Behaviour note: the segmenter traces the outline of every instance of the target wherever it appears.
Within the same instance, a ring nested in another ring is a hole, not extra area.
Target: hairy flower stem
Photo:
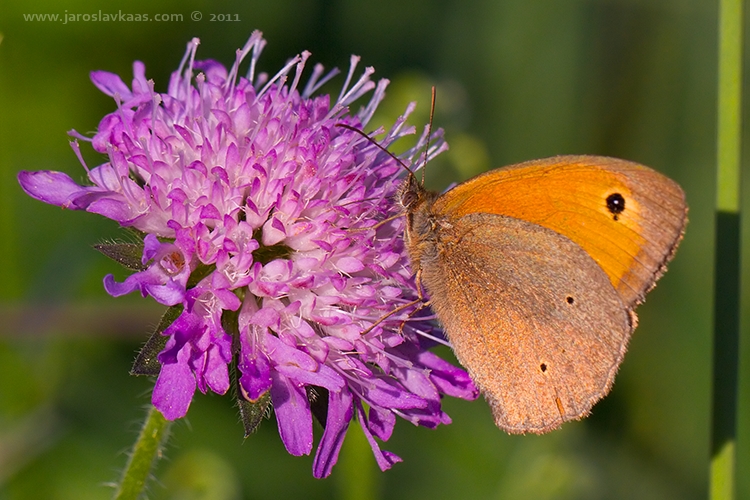
[[[135,500],[139,498],[144,489],[150,473],[158,458],[162,457],[162,447],[168,436],[171,422],[165,419],[161,413],[152,406],[149,411],[138,439],[135,444],[114,496],[114,500]]]

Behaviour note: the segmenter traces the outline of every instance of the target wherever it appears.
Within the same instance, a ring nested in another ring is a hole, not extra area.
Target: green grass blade
[[[711,500],[730,500],[735,498],[736,447],[739,373],[740,277],[740,187],[742,32],[743,9],[742,0],[721,0],[719,22],[719,75],[717,145],[717,191],[714,320],[713,403],[711,445],[710,496]]]

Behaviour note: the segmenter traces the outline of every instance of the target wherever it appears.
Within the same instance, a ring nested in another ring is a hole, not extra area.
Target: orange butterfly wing
[[[684,232],[687,210],[684,193],[676,183],[656,171],[635,163],[614,158],[591,156],[560,156],[532,161],[490,171],[463,183],[439,197],[433,207],[433,212],[455,218],[474,213],[488,213],[510,216],[546,227],[568,238],[583,248],[605,272],[625,304],[632,309],[641,301],[664,271],[666,263],[671,259]]]

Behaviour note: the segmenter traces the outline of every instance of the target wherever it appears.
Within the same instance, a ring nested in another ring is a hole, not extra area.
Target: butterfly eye
[[[408,208],[412,206],[418,199],[418,195],[413,191],[407,190],[402,194],[401,199],[401,203],[404,208]]]

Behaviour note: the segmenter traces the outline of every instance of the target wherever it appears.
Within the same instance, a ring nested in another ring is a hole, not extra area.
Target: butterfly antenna
[[[350,125],[342,123],[337,123],[336,126],[341,127],[354,132],[360,135],[389,156],[393,159],[403,168],[408,172],[411,177],[415,177],[414,173],[404,162],[383,146],[377,142],[371,137],[363,131]]]
[[[427,141],[424,152],[423,156],[422,177],[422,184],[424,187],[425,179],[425,173],[427,162],[433,123],[435,107],[436,99],[436,87],[432,85],[431,98],[431,106],[428,125]]]

